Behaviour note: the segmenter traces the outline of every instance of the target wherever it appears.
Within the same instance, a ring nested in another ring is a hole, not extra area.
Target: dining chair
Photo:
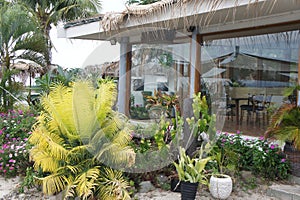
[[[253,112],[254,112],[256,116],[256,120],[255,120],[259,125],[261,121],[263,125],[267,119],[268,122],[268,109],[271,103],[272,98],[273,94],[269,95],[259,94],[261,95],[255,95],[253,98],[254,108]]]
[[[241,111],[240,118],[240,123],[243,123],[244,113],[245,112],[247,112],[247,125],[248,123],[250,118],[251,118],[253,110],[254,110],[253,103],[253,96],[255,95],[250,95],[252,94],[248,93],[248,97],[247,104],[245,104],[240,106],[240,113]]]
[[[228,118],[229,121],[229,117],[231,117],[231,121],[233,121],[234,112],[234,108],[236,108],[236,104],[232,102],[231,98],[230,96],[226,94],[226,114]]]

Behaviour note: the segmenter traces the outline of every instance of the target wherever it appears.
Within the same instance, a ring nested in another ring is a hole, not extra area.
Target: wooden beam
[[[300,46],[299,44],[298,51],[298,85],[300,85]],[[298,90],[297,93],[297,104],[300,108],[300,98],[299,100],[300,96],[300,90]]]
[[[203,39],[201,35],[199,34],[197,34],[196,37],[197,46],[196,47],[196,54],[197,56],[195,62],[195,82],[194,93],[197,93],[201,91],[201,44],[203,43]]]
[[[195,29],[193,32],[191,39],[191,52],[190,59],[191,63],[190,76],[189,95],[190,97],[194,96],[192,95],[201,91],[201,45],[203,41],[203,40],[202,36],[198,33],[198,29]]]
[[[130,77],[131,61],[131,46],[129,43],[129,37],[125,37],[121,39],[120,46],[120,54],[119,71],[118,92],[118,104],[117,104],[119,112],[129,116],[130,96],[131,89],[130,87],[130,83],[131,75]]]
[[[125,114],[126,116],[130,116],[130,104],[131,86],[131,75],[132,57],[132,46],[131,44],[127,44],[126,62],[126,87],[125,106]]]

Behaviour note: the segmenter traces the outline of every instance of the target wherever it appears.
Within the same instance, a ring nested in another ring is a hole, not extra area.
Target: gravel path
[[[18,194],[18,190],[20,178],[15,178],[6,180],[2,177],[0,177],[0,200],[62,200],[61,196],[45,196],[40,192],[35,189],[32,189],[23,194]],[[278,200],[273,197],[269,197],[265,194],[268,187],[263,185],[255,189],[250,191],[249,193],[237,188],[235,188],[228,200]],[[134,199],[143,200],[181,200],[181,194],[176,192],[165,191],[160,189],[156,189],[146,193],[137,193]],[[209,200],[213,199],[208,191],[204,189],[199,189],[196,199],[199,200]]]

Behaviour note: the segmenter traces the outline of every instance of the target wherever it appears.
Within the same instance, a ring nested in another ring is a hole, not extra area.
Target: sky
[[[118,55],[119,47],[118,45],[112,46],[107,42],[96,41],[84,40],[73,40],[62,38],[57,38],[57,31],[56,27],[51,28],[50,36],[55,47],[52,51],[52,63],[63,67],[64,68],[72,68],[83,67],[87,65],[100,64],[104,62],[114,61],[118,59],[116,56]],[[102,0],[102,8],[101,13],[104,13],[114,11],[121,11],[125,8],[125,4],[126,0]]]

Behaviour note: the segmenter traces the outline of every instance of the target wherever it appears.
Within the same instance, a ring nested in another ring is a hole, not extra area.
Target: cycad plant
[[[95,90],[91,82],[78,81],[73,83],[71,87],[67,87],[62,85],[56,85],[48,95],[42,97],[41,103],[44,110],[39,117],[29,140],[34,146],[30,153],[33,160],[35,169],[43,169],[45,176],[39,179],[45,194],[56,194],[62,191],[65,191],[65,197],[80,197],[83,199],[130,199],[126,189],[128,183],[124,180],[120,169],[133,165],[135,157],[133,150],[127,145],[131,139],[129,125],[125,117],[118,113],[112,110],[116,94],[115,83],[108,81],[99,84]],[[114,170],[118,167],[119,170]]]
[[[270,125],[266,133],[267,138],[268,137],[275,137],[275,138],[283,141],[287,141],[292,143],[296,149],[300,150],[300,107],[298,107],[294,104],[283,104],[272,117]]]
[[[266,133],[266,137],[275,137],[275,138],[285,142],[287,141],[291,143],[298,150],[300,150],[300,107],[297,106],[296,97],[295,99],[297,93],[300,89],[300,85],[296,83],[293,87],[287,88],[284,92],[284,96],[288,97],[291,101],[290,103],[286,103],[282,105],[281,106],[272,116],[270,124]]]

